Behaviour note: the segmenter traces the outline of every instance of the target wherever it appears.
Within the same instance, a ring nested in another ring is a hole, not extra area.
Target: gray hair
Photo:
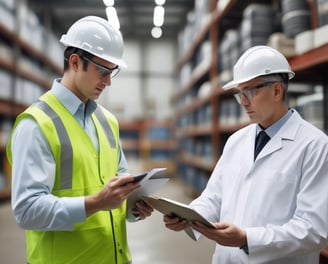
[[[262,75],[261,78],[263,82],[281,82],[283,85],[284,91],[287,92],[289,80],[288,78],[288,74],[282,73],[278,73],[276,74],[266,75]]]

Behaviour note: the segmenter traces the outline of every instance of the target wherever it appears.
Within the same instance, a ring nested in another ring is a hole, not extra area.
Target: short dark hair
[[[64,71],[68,70],[69,68],[69,62],[68,64],[69,59],[72,54],[76,54],[83,59],[84,58],[92,59],[95,56],[90,53],[78,48],[74,47],[67,47],[64,52]],[[83,60],[83,70],[86,71],[87,69],[87,61]]]

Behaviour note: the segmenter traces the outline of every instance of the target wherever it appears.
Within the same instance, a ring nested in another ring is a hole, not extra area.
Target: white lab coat
[[[284,264],[312,264],[319,263],[319,252],[328,242],[328,143],[328,137],[322,132],[301,118],[295,110],[292,115],[278,132],[261,151],[255,163],[253,159],[256,125],[250,125],[234,133],[227,142],[222,155],[213,172],[206,188],[200,197],[193,201],[191,205],[204,216],[213,222],[230,222],[246,230],[249,250],[249,256],[237,247],[224,247],[217,244],[213,257],[213,264],[257,263]]]

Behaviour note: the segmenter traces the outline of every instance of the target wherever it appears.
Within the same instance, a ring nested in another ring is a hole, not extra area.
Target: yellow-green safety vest
[[[38,101],[17,117],[13,130],[23,118],[33,118],[38,124],[49,144],[56,163],[56,175],[52,194],[61,197],[73,197],[90,195],[101,190],[105,183],[116,175],[118,167],[118,148],[119,132],[117,120],[110,112],[98,105],[96,110],[91,116],[96,128],[99,144],[99,154],[87,134],[76,120],[54,95],[51,91],[47,91]],[[88,264],[92,263],[99,264],[122,264],[131,263],[131,257],[127,243],[126,230],[126,201],[119,208],[107,211],[100,211],[87,218],[85,222],[75,224],[73,231],[46,231],[26,230],[27,259],[30,264]],[[7,147],[7,156],[11,163],[11,139]]]

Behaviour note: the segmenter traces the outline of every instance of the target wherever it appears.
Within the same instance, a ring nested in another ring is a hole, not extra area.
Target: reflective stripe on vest
[[[42,101],[38,101],[34,106],[37,107],[49,116],[52,120],[55,126],[59,139],[61,147],[61,158],[60,163],[61,161],[60,172],[60,189],[72,189],[72,171],[73,161],[72,163],[73,155],[72,145],[71,143],[66,130],[62,121],[58,115],[46,102]],[[106,117],[100,107],[97,107],[95,114],[96,117],[103,128],[105,132],[107,138],[112,149],[116,147],[116,143],[113,132],[107,121]]]
[[[60,189],[72,189],[72,168],[73,164],[72,163],[73,153],[72,146],[65,128],[63,123],[57,113],[50,108],[48,104],[42,101],[38,101],[35,105],[37,107],[47,114],[51,118],[54,123],[59,139],[61,147],[61,163],[60,170]]]
[[[97,118],[104,130],[107,138],[112,149],[116,147],[116,143],[112,130],[109,125],[105,115],[104,114],[100,107],[98,106],[95,112],[95,114]]]

